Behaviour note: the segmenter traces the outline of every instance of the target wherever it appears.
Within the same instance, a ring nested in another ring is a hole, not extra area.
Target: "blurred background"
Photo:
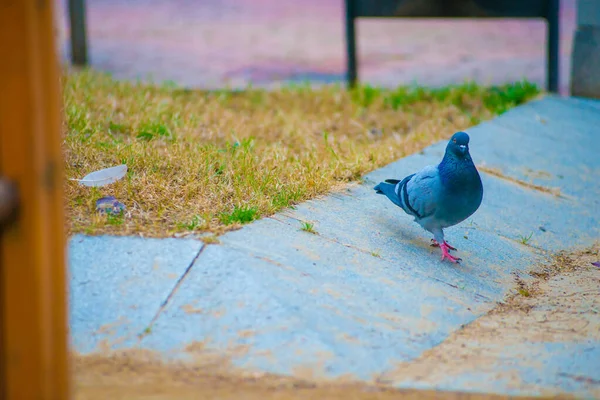
[[[89,62],[93,68],[112,73],[115,78],[152,80],[156,82],[173,81],[179,85],[204,88],[259,86],[272,87],[283,83],[308,81],[312,84],[345,82],[344,0],[86,0]],[[472,80],[484,84],[500,84],[524,78],[545,87],[545,54],[546,26],[543,20],[493,19],[439,20],[402,18],[398,19],[358,19],[357,28],[360,82],[383,86],[417,83],[421,85],[436,86]],[[561,0],[561,49],[560,92],[566,93],[569,86],[569,65],[575,21],[575,0]],[[57,0],[58,38],[63,59],[66,63],[70,57],[67,0]]]

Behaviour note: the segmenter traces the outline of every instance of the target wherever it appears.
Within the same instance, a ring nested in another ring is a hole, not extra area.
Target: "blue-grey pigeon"
[[[483,196],[483,188],[481,179],[469,153],[469,135],[464,132],[456,132],[449,141],[443,159],[438,165],[427,166],[418,172],[408,176],[401,180],[388,179],[374,187],[377,193],[386,195],[392,202],[404,210],[407,214],[414,216],[414,220],[422,227],[433,234],[432,245],[440,247],[442,252],[442,260],[447,259],[455,263],[462,260],[449,254],[449,250],[457,250],[445,241],[443,229],[458,224],[474,214],[481,204]]]

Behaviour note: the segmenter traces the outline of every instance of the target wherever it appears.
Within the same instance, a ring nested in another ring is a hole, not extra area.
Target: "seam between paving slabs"
[[[203,243],[197,253],[186,268],[184,272],[179,278],[165,299],[161,304],[154,316],[149,323],[146,329],[147,330],[152,327],[155,322],[160,316],[163,311],[166,307],[171,299],[176,293],[178,289],[181,285],[204,250],[208,245]],[[143,332],[140,336],[144,336]]]
[[[341,242],[334,238],[327,237],[322,234],[318,232],[314,232],[313,234],[322,238],[327,241],[333,242],[341,245],[361,252],[365,254],[371,254],[371,252],[351,244]],[[292,225],[273,216],[267,217],[268,218],[274,220],[283,224],[291,227]],[[289,219],[293,219],[299,222],[305,222],[291,215],[283,215]]]

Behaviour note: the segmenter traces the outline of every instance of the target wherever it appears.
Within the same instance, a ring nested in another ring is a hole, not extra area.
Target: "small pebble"
[[[376,137],[380,137],[384,134],[383,133],[380,129],[374,128],[373,128],[368,131],[371,136]]]

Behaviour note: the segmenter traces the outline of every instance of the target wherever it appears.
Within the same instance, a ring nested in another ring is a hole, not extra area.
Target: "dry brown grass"
[[[95,170],[123,163],[128,165],[129,171],[124,179],[109,186],[98,188],[85,187],[73,181],[66,181],[69,232],[74,233],[162,236],[207,231],[217,234],[302,201],[328,192],[341,183],[359,180],[363,174],[414,152],[537,95],[537,88],[526,83],[488,89],[472,84],[434,90],[401,88],[389,91],[364,87],[351,92],[334,86],[315,89],[299,87],[269,92],[259,90],[204,92],[115,81],[106,75],[90,71],[84,71],[64,76],[66,178],[79,178]],[[128,207],[124,215],[106,216],[95,214],[95,200],[111,194]]]

